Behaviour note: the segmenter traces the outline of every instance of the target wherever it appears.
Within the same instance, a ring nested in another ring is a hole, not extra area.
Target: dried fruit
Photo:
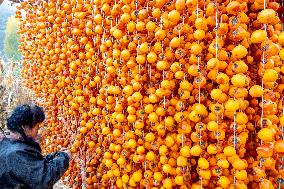
[[[19,50],[23,56],[23,66],[22,73],[26,86],[33,90],[36,96],[43,100],[41,104],[47,108],[47,126],[43,132],[43,152],[54,152],[61,146],[71,149],[74,157],[66,174],[68,185],[74,188],[112,188],[237,188],[272,188],[278,186],[278,177],[283,180],[283,172],[280,168],[283,154],[283,110],[284,38],[279,17],[276,11],[280,5],[276,2],[250,1],[208,1],[186,0],[167,1],[163,0],[145,1],[139,0],[135,1],[125,0],[115,1],[65,0],[35,1],[21,2],[16,15],[20,20],[19,34],[21,43]]]

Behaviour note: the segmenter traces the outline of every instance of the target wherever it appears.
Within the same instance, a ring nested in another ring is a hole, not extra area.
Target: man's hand
[[[72,155],[70,151],[66,148],[63,148],[59,151],[67,153],[70,159],[72,158]]]

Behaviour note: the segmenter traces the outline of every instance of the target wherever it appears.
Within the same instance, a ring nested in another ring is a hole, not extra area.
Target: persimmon
[[[266,142],[270,142],[273,141],[274,135],[275,134],[272,130],[267,128],[265,128],[261,129],[258,133],[258,137],[262,140]]]
[[[265,30],[257,30],[253,32],[251,36],[251,39],[252,43],[261,43],[267,39],[267,34]]]

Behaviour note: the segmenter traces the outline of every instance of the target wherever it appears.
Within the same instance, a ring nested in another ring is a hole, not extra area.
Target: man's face
[[[32,139],[37,139],[38,135],[39,128],[39,124],[37,124],[37,125],[30,129],[27,130],[29,131],[25,133],[28,135],[28,136],[34,138]]]

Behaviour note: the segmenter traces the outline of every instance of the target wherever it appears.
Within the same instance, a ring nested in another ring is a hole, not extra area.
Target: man
[[[3,189],[52,189],[54,185],[68,169],[71,156],[70,152],[66,149],[43,156],[38,140],[40,124],[44,122],[45,118],[44,110],[39,106],[32,104],[24,104],[16,107],[7,120],[7,132],[0,133],[0,188]]]

